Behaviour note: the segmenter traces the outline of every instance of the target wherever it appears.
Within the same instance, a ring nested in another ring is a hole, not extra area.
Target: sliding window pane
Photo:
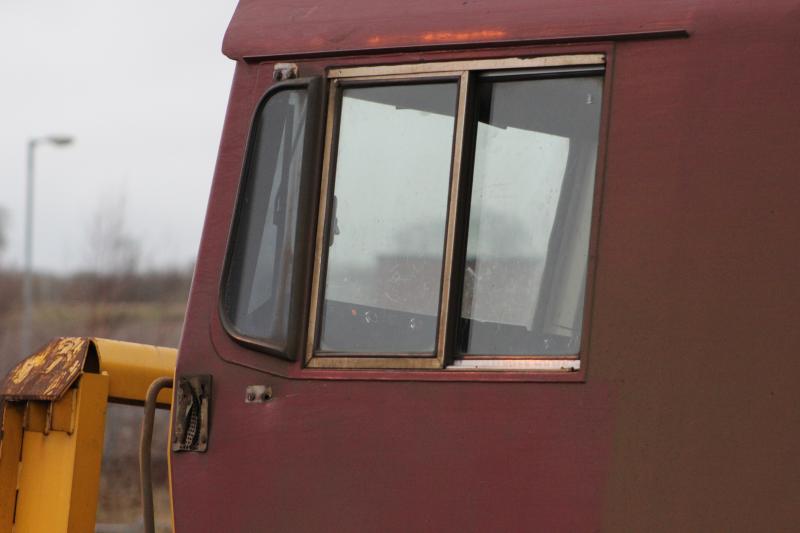
[[[320,351],[347,353],[433,353],[435,348],[457,95],[457,85],[454,81],[418,84],[344,88],[342,94],[327,263],[319,343]]]
[[[572,78],[500,81],[482,80],[478,87],[478,118],[461,317],[457,342],[461,353],[495,355],[567,355],[579,353],[601,103],[602,76]]]

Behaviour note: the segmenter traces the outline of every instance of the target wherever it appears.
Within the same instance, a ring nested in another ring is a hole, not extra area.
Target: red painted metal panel
[[[555,39],[660,31],[691,28],[696,2],[683,1],[573,0],[458,0],[387,2],[364,0],[303,0],[286,3],[243,0],[239,4],[225,37],[223,51],[232,58],[275,56],[297,57],[303,54],[327,54],[366,49],[393,49],[418,46],[437,46],[479,42],[505,42],[518,40]],[[742,10],[728,2],[718,2],[717,9]]]
[[[301,13],[296,7],[242,2],[226,39],[226,51],[233,56],[316,52],[363,47],[368,30],[386,28],[411,36],[449,24],[463,30],[479,19],[513,21],[515,38],[622,32],[681,21],[692,30],[691,38],[628,42],[613,44],[614,74],[607,79],[609,122],[591,325],[591,355],[583,383],[537,383],[384,381],[378,373],[360,373],[361,381],[311,380],[299,366],[240,347],[217,328],[218,285],[250,118],[257,98],[270,83],[271,64],[238,63],[178,363],[178,374],[213,373],[215,392],[208,453],[172,455],[176,526],[179,531],[530,530],[563,531],[791,531],[800,520],[800,411],[797,406],[800,288],[797,236],[800,232],[800,101],[795,94],[800,84],[800,4],[781,0],[757,8],[746,2],[613,2],[521,3],[506,2],[428,5],[426,17],[421,3],[370,5],[353,1]],[[472,52],[413,53],[373,58],[375,62],[407,62],[498,53],[480,49]],[[246,385],[273,385],[274,399],[264,404],[244,404]],[[327,61],[342,65],[370,57],[302,62],[300,71],[319,72]],[[553,54],[592,48],[557,45],[529,49]]]
[[[265,404],[244,404],[243,389],[257,378],[243,369],[227,370],[215,389],[213,431],[208,453],[175,456],[175,506],[179,531],[468,531],[511,530],[523,524],[538,524],[548,531],[588,531],[599,523],[611,438],[611,401],[606,390],[593,386],[571,391],[571,385],[540,388],[517,384],[500,392],[496,384],[395,383],[390,386],[373,382],[310,382],[269,379],[275,398]]]

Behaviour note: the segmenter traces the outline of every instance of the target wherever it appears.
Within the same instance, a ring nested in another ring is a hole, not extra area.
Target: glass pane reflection
[[[478,88],[478,121],[461,317],[457,344],[463,353],[502,355],[570,355],[579,352],[601,102],[602,76],[540,80],[482,81]]]
[[[369,352],[432,353],[435,347],[457,94],[457,84],[447,82],[343,89],[334,181],[334,196],[319,344],[321,351],[354,353]]]
[[[270,342],[274,346],[285,349],[288,335],[297,225],[308,96],[305,89],[292,89],[275,93],[258,112],[253,131],[252,151],[247,161],[232,246],[232,252],[226,284],[223,290],[223,309],[228,319],[242,335]]]

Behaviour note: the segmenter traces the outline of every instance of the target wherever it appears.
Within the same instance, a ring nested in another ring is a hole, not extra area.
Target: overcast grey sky
[[[223,34],[237,3],[233,0],[194,2],[186,0],[79,0],[66,2],[53,0],[0,0],[0,206],[9,213],[8,248],[0,258],[3,265],[22,265],[24,211],[25,148],[28,138],[55,133],[75,135],[77,143],[67,148],[44,146],[37,149],[34,265],[37,269],[60,272],[79,270],[94,264],[86,255],[88,244],[86,234],[101,202],[117,205],[124,197],[125,226],[142,244],[144,268],[186,264],[195,259],[234,66],[220,51]]]

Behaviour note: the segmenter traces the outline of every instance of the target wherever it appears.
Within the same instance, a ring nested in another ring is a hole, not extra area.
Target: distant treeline
[[[173,303],[184,302],[188,296],[188,290],[191,282],[192,268],[123,273],[96,273],[88,272],[66,275],[34,274],[33,281],[35,300],[56,301],[66,303],[80,303],[100,300],[107,303],[126,302],[168,302]],[[22,299],[22,273],[18,271],[0,271],[0,311],[20,306]]]
[[[58,336],[93,336],[145,343],[172,346],[177,345],[191,281],[192,268],[155,271],[115,273],[79,273],[68,275],[35,274],[33,280],[32,341],[35,348]],[[0,270],[0,375],[27,354],[20,344],[23,312],[22,289],[23,274],[18,270]]]

